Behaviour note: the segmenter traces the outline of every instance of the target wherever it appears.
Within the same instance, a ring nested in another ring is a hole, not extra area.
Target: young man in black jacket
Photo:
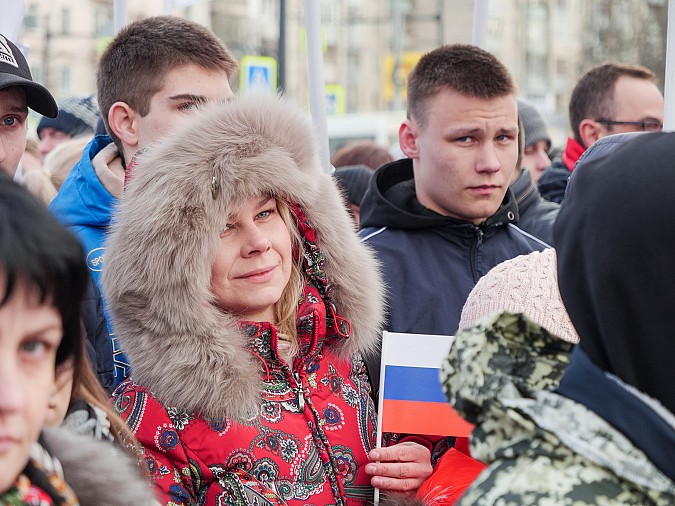
[[[543,250],[546,245],[512,225],[518,221],[518,208],[509,187],[518,161],[518,117],[515,85],[506,68],[491,54],[477,47],[466,45],[451,45],[437,48],[424,56],[410,74],[407,87],[408,117],[399,128],[399,140],[402,151],[408,158],[385,165],[375,173],[361,207],[361,236],[378,254],[389,290],[387,331],[451,335],[456,332],[463,304],[475,283],[494,266],[503,261],[536,250]],[[374,389],[379,385],[379,358],[368,364]]]

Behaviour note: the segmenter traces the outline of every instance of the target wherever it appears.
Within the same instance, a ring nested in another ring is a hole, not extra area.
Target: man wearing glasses
[[[561,158],[556,158],[550,167],[543,172],[538,184],[542,197],[553,202],[562,202],[569,178],[576,162],[586,149],[600,138],[617,133],[661,130],[663,121],[664,101],[663,96],[656,85],[656,76],[652,71],[642,66],[617,63],[606,63],[591,68],[583,75],[575,87],[570,100],[569,111],[570,124],[573,134],[568,140]]]

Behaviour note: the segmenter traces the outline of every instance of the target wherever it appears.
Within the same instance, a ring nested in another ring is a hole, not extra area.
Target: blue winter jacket
[[[516,227],[518,208],[512,192],[508,191],[498,211],[480,225],[440,215],[422,206],[415,196],[412,161],[405,158],[383,166],[374,174],[360,208],[361,226],[360,236],[376,253],[382,265],[383,275],[388,288],[388,307],[387,330],[394,332],[423,334],[454,335],[457,330],[463,305],[477,281],[493,267],[502,262],[520,255],[545,249],[548,245]],[[379,384],[379,356],[368,364],[374,391]]]
[[[82,157],[69,174],[63,183],[56,197],[50,205],[50,209],[57,219],[77,235],[84,247],[87,265],[97,285],[101,291],[100,278],[105,258],[105,237],[117,199],[102,185],[90,160],[112,141],[109,136],[97,136],[84,148]],[[115,384],[120,382],[130,373],[127,359],[119,349],[113,331],[109,327],[115,378]],[[107,305],[103,303],[108,323]]]

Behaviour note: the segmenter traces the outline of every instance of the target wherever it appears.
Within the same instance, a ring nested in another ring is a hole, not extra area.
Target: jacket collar
[[[571,136],[567,141],[565,148],[562,154],[562,159],[564,164],[570,172],[573,170],[576,163],[586,150],[587,149],[573,138]]]
[[[472,456],[488,464],[504,457],[504,448],[536,450],[531,441],[543,430],[556,437],[569,451],[610,470],[623,479],[644,488],[675,494],[675,485],[646,455],[619,431],[583,404],[553,391],[559,384],[569,360],[573,345],[551,334],[522,315],[504,313],[485,317],[472,327],[459,332],[442,369],[443,387],[453,407],[468,421],[491,430],[474,430],[471,443]],[[601,393],[589,385],[593,381],[587,378],[580,385],[580,389],[590,389],[590,394],[604,400],[605,388]]]
[[[393,228],[413,229],[443,227],[463,227],[475,225],[466,221],[441,215],[422,206],[417,199],[415,193],[413,166],[412,159],[406,158],[388,164],[380,168],[371,180],[369,189],[365,196],[361,206],[361,227],[389,226]],[[498,210],[484,222],[479,225],[482,230],[517,222],[519,218],[518,209],[512,190],[508,189]]]
[[[529,169],[526,168],[521,170],[520,175],[516,181],[509,186],[514,195],[518,209],[521,210],[526,209],[541,198],[540,193],[533,183]]]
[[[91,161],[102,149],[113,141],[107,136],[97,136],[84,148],[81,159],[71,171],[64,181],[60,191],[50,205],[50,209],[62,223],[72,226],[82,226],[105,227],[110,224],[112,210],[117,203],[117,199],[105,188],[98,178]]]
[[[596,366],[581,348],[577,347],[574,351],[557,392],[584,405],[620,431],[642,450],[657,467],[672,480],[675,481],[675,469],[672,464],[675,453],[675,417],[654,400],[626,385],[617,378]]]

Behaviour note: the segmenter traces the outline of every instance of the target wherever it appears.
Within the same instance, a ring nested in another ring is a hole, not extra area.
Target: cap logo
[[[4,36],[0,35],[0,61],[11,65],[17,68],[19,67],[16,59],[12,51],[10,46]]]

